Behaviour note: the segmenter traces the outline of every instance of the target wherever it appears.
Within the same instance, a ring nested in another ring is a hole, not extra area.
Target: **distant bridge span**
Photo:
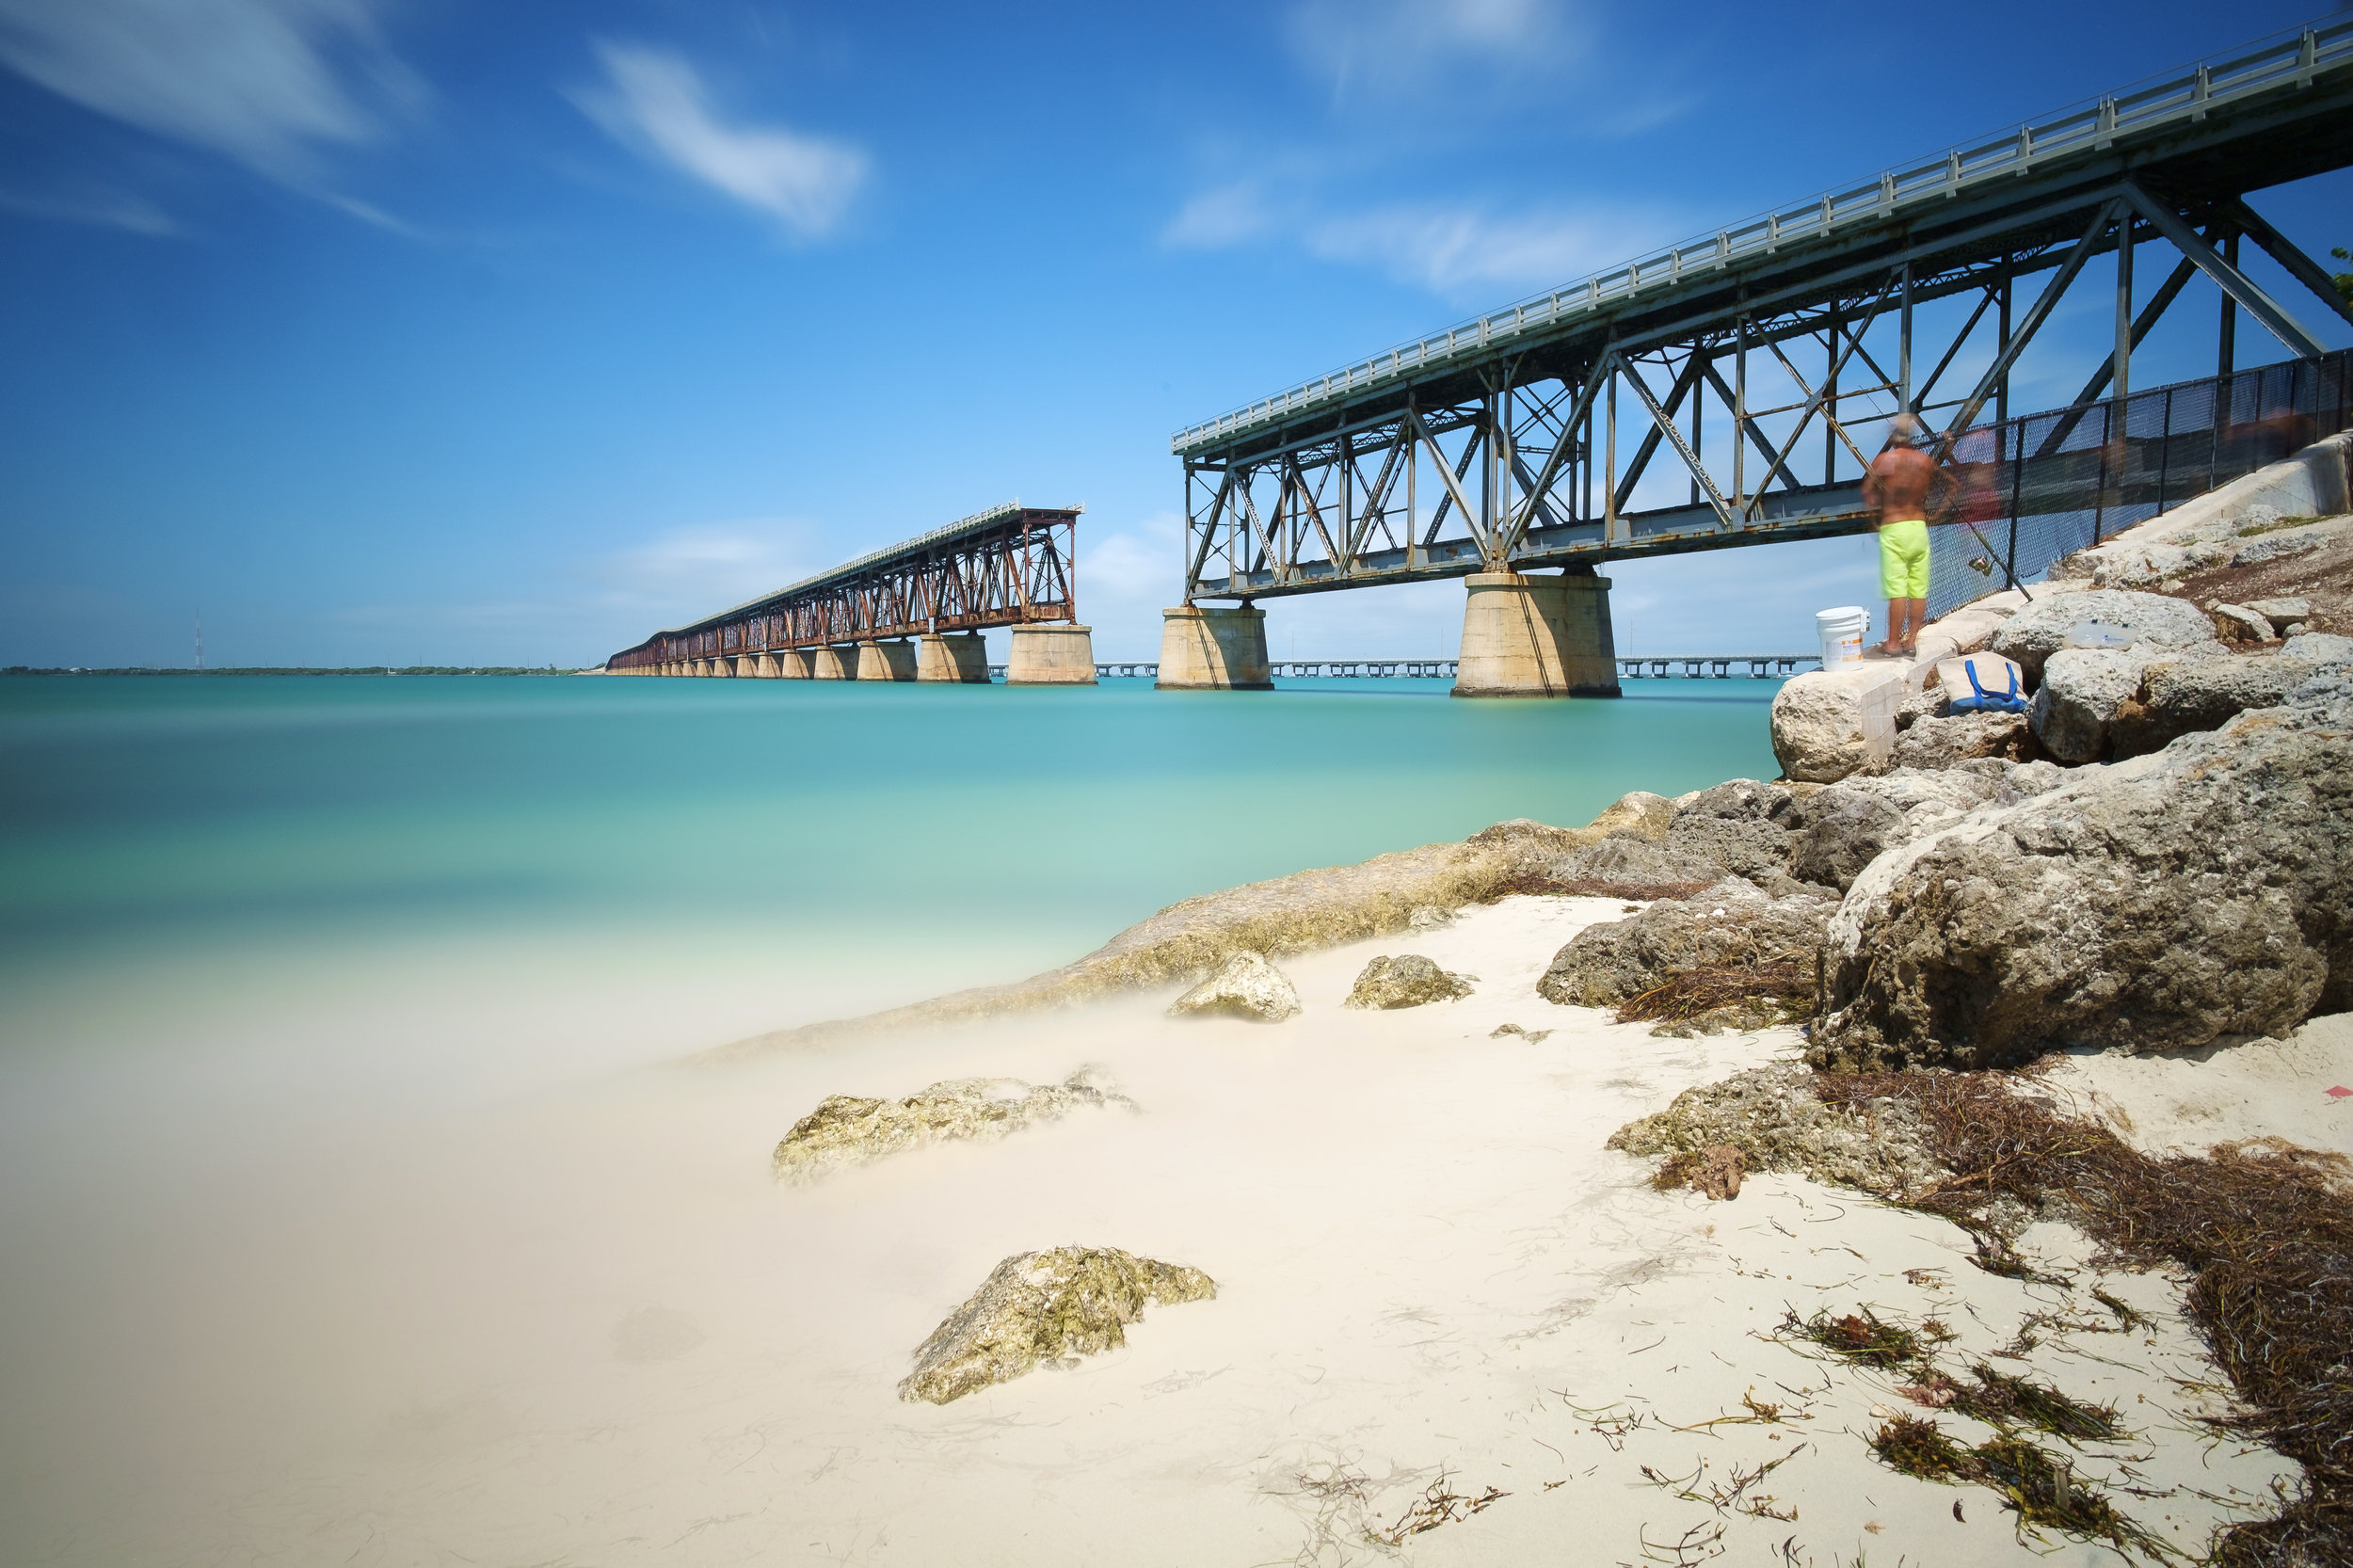
[[[2221,287],[2217,375],[2233,370],[2236,315],[2246,313],[2302,361],[2328,351],[2305,323],[2314,305],[2353,322],[2324,271],[2245,204],[2246,192],[2353,164],[2353,19],[2315,25],[1687,242],[1318,377],[1175,434],[1186,490],[1185,626],[1173,617],[1163,663],[1187,637],[1209,652],[1201,685],[1257,683],[1218,679],[1215,642],[1246,661],[1248,635],[1196,600],[1250,600],[1401,582],[1562,567],[1576,575],[1609,560],[1855,532],[1866,527],[1858,484],[1885,418],[1908,408],[1952,440],[1985,417],[2008,420],[2010,371],[2091,258],[2117,256],[2115,347],[2089,376],[2073,412],[2002,459],[2096,473],[2096,500],[2001,475],[2007,491],[2069,511],[2121,507],[2141,428],[2123,419],[2135,348],[2197,273]],[[2241,237],[2267,251],[2313,296],[2289,309],[2240,268]],[[1632,511],[1633,491],[1663,450],[1689,481],[1687,502]],[[1949,297],[1969,303],[1958,333],[1945,343],[1914,342],[1914,307]],[[2135,296],[2135,248],[2159,239],[2179,257],[2153,291]],[[1967,385],[1946,376],[1973,343],[1992,362]],[[2016,284],[2049,275],[2023,302]],[[2185,471],[2170,500],[2196,493]]]
[[[1016,628],[1012,681],[1026,684],[1087,684],[1096,679],[1089,629],[1076,621],[1074,530],[1082,507],[1028,508],[1016,499],[856,559],[684,627],[660,632],[607,660],[605,668],[616,674],[769,677],[787,679],[910,680],[984,682],[990,678],[979,632],[984,628]]]

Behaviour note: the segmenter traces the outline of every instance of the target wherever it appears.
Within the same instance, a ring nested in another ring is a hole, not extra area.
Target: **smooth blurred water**
[[[1159,907],[1193,893],[1466,834],[1510,816],[1577,824],[1631,788],[1673,793],[1738,776],[1769,776],[1769,680],[1643,680],[1618,701],[1456,702],[1435,680],[1299,680],[1271,694],[1156,694],[1141,680],[1061,690],[794,682],[537,678],[18,678],[0,680],[0,984],[14,995],[138,979],[158,965],[280,977],[324,953],[574,945],[610,966],[658,968],[684,953],[742,957],[771,978],[775,1025],[841,1004],[830,979],[897,971],[889,1000],[1064,962]]]

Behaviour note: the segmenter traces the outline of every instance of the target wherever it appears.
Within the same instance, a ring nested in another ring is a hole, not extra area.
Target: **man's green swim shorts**
[[[1925,520],[1887,521],[1879,530],[1883,597],[1890,599],[1924,599],[1928,596],[1929,547]]]

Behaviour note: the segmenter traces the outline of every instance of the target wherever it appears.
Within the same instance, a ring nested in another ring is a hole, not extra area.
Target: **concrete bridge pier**
[[[926,682],[985,683],[989,681],[984,640],[979,632],[947,633],[927,633],[920,636],[917,643],[916,680]]]
[[[1475,574],[1465,579],[1468,592],[1454,696],[1617,696],[1621,695],[1609,604],[1609,581],[1587,568],[1572,568],[1561,577],[1525,575],[1508,571]]]
[[[1011,633],[1007,673],[1007,685],[1051,684],[1096,684],[1090,627],[1074,623],[1042,623],[1014,627]]]
[[[856,645],[855,679],[867,681],[912,680],[916,679],[915,649],[904,638],[886,641],[867,641]]]
[[[845,647],[827,645],[814,650],[812,678],[821,680],[855,680],[856,654],[856,645]]]
[[[1164,610],[1163,636],[1156,689],[1198,690],[1273,690],[1265,632],[1265,612],[1250,605],[1223,608],[1188,604]]]
[[[778,678],[786,680],[802,680],[812,679],[813,650],[793,648],[782,650],[776,655],[776,671]]]
[[[737,673],[737,657],[721,655],[715,657],[710,661],[708,673],[714,678],[733,678]]]

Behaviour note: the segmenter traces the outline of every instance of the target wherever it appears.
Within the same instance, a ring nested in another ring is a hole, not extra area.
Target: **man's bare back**
[[[1874,511],[1874,527],[1899,520],[1926,520],[1929,493],[1939,472],[1931,456],[1914,447],[1890,446],[1874,459],[1863,484],[1863,499]]]

